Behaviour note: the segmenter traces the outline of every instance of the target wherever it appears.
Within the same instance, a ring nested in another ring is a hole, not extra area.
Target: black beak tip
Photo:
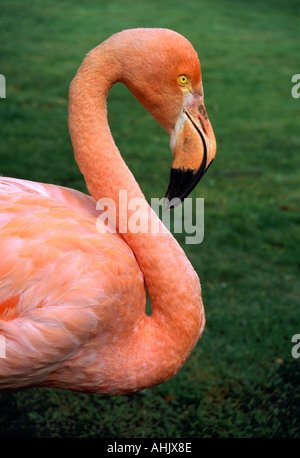
[[[206,168],[206,161],[202,163],[199,169],[195,171],[191,169],[179,169],[171,168],[169,185],[164,199],[163,208],[165,210],[170,210],[175,208],[181,204],[184,200],[192,191],[196,186],[207,170],[212,162],[212,160]]]

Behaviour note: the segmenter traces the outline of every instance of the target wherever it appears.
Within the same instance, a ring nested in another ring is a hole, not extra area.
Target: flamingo
[[[122,395],[152,387],[165,381],[177,373],[189,356],[203,332],[205,321],[199,278],[179,244],[151,209],[133,175],[128,168],[115,144],[108,124],[106,100],[109,91],[116,82],[124,83],[137,99],[169,133],[173,159],[166,202],[178,197],[181,202],[190,193],[215,157],[216,145],[214,134],[204,106],[200,63],[196,52],[188,40],[178,33],[168,29],[140,28],[120,31],[87,53],[70,86],[69,95],[69,129],[76,160],[85,180],[90,195],[64,187],[18,179],[0,177],[1,214],[0,219],[0,335],[5,344],[5,354],[0,357],[0,392],[7,392],[39,387],[49,387],[93,394]],[[158,224],[159,232],[107,231],[107,221],[99,220],[98,201],[104,198],[114,199],[117,217],[121,210],[118,197],[120,190],[127,192],[129,218],[133,213],[130,201],[137,198],[145,202],[140,218],[151,216]],[[146,289],[152,301],[152,315],[145,313]]]

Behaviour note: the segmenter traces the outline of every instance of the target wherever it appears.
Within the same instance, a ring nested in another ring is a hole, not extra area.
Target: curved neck
[[[202,332],[204,325],[204,318],[199,279],[180,246],[167,230],[162,231],[162,223],[146,203],[144,213],[155,219],[160,228],[159,233],[131,233],[129,229],[123,236],[135,255],[145,279],[146,285],[152,301],[152,316],[144,315],[134,335],[134,342],[131,353],[127,357],[128,364],[127,377],[130,370],[135,389],[157,384],[173,375],[182,365],[187,358]],[[107,121],[106,97],[113,84],[121,80],[125,63],[114,59],[114,52],[105,41],[87,55],[70,86],[69,126],[76,159],[85,179],[89,191],[96,201],[107,196],[115,201],[117,218],[119,214],[119,190],[127,191],[127,202],[136,197],[145,199],[135,179],[123,160],[114,142]],[[148,365],[147,384],[143,379],[143,375],[146,371],[138,371],[139,367],[144,367]],[[127,208],[128,220],[132,210]]]

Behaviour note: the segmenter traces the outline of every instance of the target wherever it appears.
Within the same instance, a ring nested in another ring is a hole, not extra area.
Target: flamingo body
[[[8,298],[0,304],[0,334],[5,336],[9,344],[9,357],[0,360],[0,376],[9,373],[1,389],[20,387],[20,377],[27,388],[31,378],[40,383],[72,357],[73,369],[76,364],[77,377],[86,370],[86,364],[101,360],[101,348],[109,352],[110,334],[116,332],[120,339],[126,339],[126,335],[145,308],[145,294],[143,276],[131,250],[118,233],[106,235],[96,228],[98,213],[93,198],[77,191],[63,187],[1,177],[0,188],[0,203],[1,207],[0,224],[1,235],[0,242],[0,284],[1,296]],[[68,381],[73,389],[83,390],[81,384],[76,385],[72,377],[64,382],[66,388]],[[24,381],[24,373],[29,375]]]
[[[0,392],[46,386],[91,393],[124,394],[150,387],[170,378],[182,367],[203,331],[205,321],[199,279],[180,246],[147,205],[142,214],[142,218],[150,215],[158,220],[160,231],[156,233],[139,234],[128,232],[120,234],[99,230],[99,212],[95,205],[100,197],[112,197],[119,215],[117,197],[120,190],[128,191],[128,198],[145,199],[133,176],[126,166],[113,140],[107,123],[106,96],[112,85],[119,81],[123,82],[171,135],[171,147],[174,155],[172,181],[168,191],[170,195],[178,193],[182,200],[195,185],[215,155],[215,139],[204,108],[200,67],[197,55],[187,40],[180,35],[165,29],[135,29],[117,34],[91,51],[85,58],[70,87],[69,126],[76,159],[85,179],[91,196],[64,187],[10,178],[0,178],[0,335],[5,337],[5,357],[0,357]],[[146,297],[145,285],[152,300],[152,314],[148,317],[145,312]],[[171,54],[174,64],[168,68],[162,65]],[[148,78],[155,66],[163,72]],[[149,66],[145,65],[145,52],[149,54]],[[177,77],[184,71],[187,78]],[[181,181],[178,188],[178,173]]]

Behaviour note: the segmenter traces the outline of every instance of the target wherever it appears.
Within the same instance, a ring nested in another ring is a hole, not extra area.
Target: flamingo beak
[[[195,187],[213,161],[216,153],[216,141],[212,127],[207,115],[203,101],[203,95],[189,93],[184,94],[184,100],[181,111],[170,137],[170,145],[174,158],[172,165],[169,184],[164,201],[164,210],[169,210],[176,207],[182,203]]]

